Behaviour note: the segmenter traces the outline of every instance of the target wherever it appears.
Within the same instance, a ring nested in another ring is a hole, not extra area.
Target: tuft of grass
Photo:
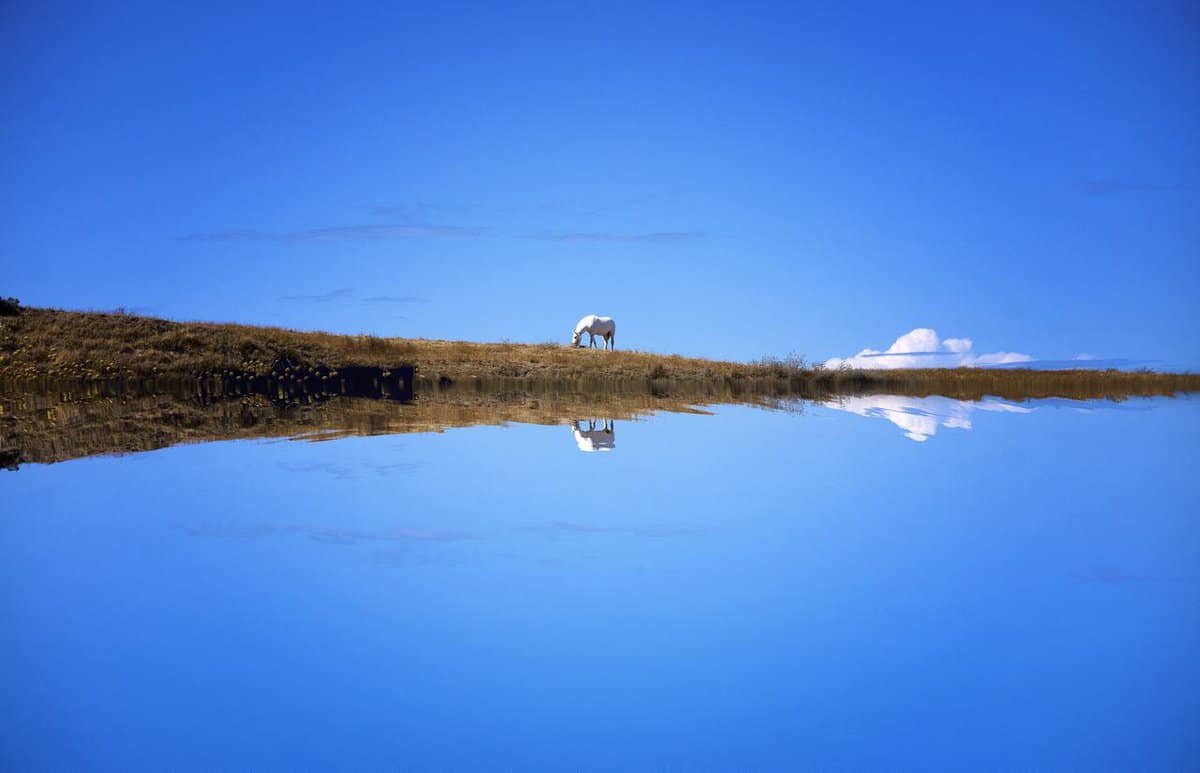
[[[756,360],[754,364],[770,373],[777,378],[787,378],[805,370],[805,359],[803,355],[793,352],[783,357],[779,357],[771,355],[764,356]]]

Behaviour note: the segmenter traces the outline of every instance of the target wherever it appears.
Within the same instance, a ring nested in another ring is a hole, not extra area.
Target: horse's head
[[[581,329],[578,329],[573,332],[571,344],[574,348],[575,347],[579,346],[581,341],[582,331]]]

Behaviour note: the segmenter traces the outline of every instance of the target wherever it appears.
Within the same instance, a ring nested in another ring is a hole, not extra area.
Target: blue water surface
[[[0,472],[0,769],[406,769],[1195,769],[1200,763],[1200,500],[1196,484],[1200,407],[1194,400],[961,404],[896,398],[783,412],[722,405],[712,416],[669,414],[612,423],[611,448],[588,453],[575,427],[516,425],[334,440],[220,442]]]

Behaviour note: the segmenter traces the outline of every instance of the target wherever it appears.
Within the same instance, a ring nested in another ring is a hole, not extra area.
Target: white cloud
[[[972,349],[973,343],[972,339],[968,338],[951,338],[943,340],[942,344],[947,351],[957,353],[964,353],[968,352]]]
[[[917,328],[900,337],[885,351],[864,349],[854,356],[846,358],[832,357],[824,363],[827,368],[835,368],[843,366],[864,369],[930,368],[965,367],[997,365],[1030,362],[1033,358],[1026,354],[1011,352],[1002,352],[979,354],[973,352],[973,341],[969,338],[949,338],[942,341],[933,329]]]

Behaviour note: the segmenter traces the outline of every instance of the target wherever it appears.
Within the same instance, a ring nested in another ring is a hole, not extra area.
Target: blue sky
[[[12,2],[0,8],[0,252],[4,293],[32,305],[101,309],[123,306],[172,318],[232,321],[387,335],[522,341],[567,340],[576,319],[589,312],[615,316],[621,347],[735,358],[796,352],[815,360],[883,349],[913,328],[932,328],[944,339],[971,339],[977,352],[1021,352],[1040,359],[1127,357],[1200,368],[1200,10],[1196,3],[1045,4],[977,11],[954,5],[878,5],[853,11],[795,4],[606,4],[593,11],[553,4],[387,4],[321,13],[285,5],[91,8]]]

